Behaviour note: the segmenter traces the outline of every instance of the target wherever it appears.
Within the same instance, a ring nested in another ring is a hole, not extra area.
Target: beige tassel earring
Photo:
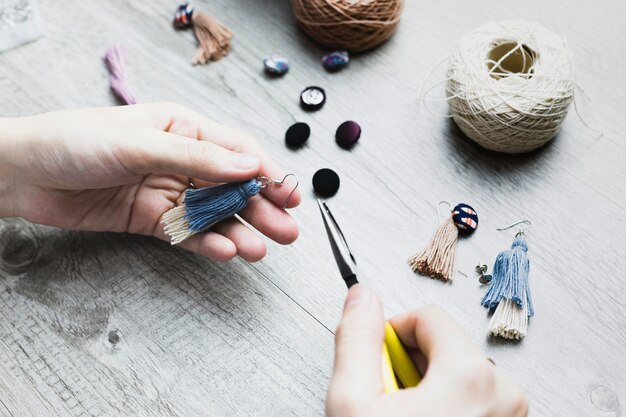
[[[174,27],[181,29],[192,27],[199,43],[198,51],[192,60],[193,64],[205,64],[210,61],[215,61],[220,59],[226,55],[230,49],[233,33],[216,19],[204,13],[198,12],[190,5],[187,3],[178,7],[174,17]]]
[[[471,206],[461,203],[454,207],[451,211],[450,217],[437,228],[429,244],[421,251],[409,258],[409,263],[413,271],[418,273],[445,281],[449,281],[453,278],[455,265],[456,249],[459,232],[469,234],[476,230],[478,223],[478,217],[475,210]],[[446,204],[451,208],[451,203],[447,201],[441,201],[436,204],[438,215],[440,222],[439,208],[441,204]]]

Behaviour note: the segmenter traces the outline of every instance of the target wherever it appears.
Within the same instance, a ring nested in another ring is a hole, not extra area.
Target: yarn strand
[[[440,225],[434,234],[429,244],[421,251],[412,256],[408,261],[413,271],[430,277],[448,281],[452,279],[454,273],[456,254],[456,249],[458,238],[458,229],[451,218]]]
[[[118,46],[113,46],[106,51],[104,59],[107,66],[110,72],[110,86],[115,95],[125,104],[129,105],[136,104],[137,100],[127,84],[125,68],[122,51]]]

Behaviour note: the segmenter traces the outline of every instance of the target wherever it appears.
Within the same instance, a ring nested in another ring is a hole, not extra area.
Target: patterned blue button
[[[476,211],[470,206],[466,204],[462,203],[454,207],[452,214],[452,220],[459,230],[464,231],[468,233],[475,231],[478,225],[478,217]]]
[[[273,54],[264,59],[264,64],[265,70],[268,74],[277,75],[283,75],[288,72],[289,68],[289,62],[287,58],[282,55],[278,54]]]

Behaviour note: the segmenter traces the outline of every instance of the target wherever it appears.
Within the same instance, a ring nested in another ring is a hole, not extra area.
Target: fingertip
[[[278,243],[282,245],[289,245],[293,243],[298,239],[300,231],[293,217],[289,216],[288,217],[282,225],[282,230],[277,233],[274,240]]]
[[[237,249],[235,244],[229,239],[223,236],[213,232],[207,232],[209,233],[204,233],[197,236],[199,241],[195,249],[190,249],[197,253],[210,259],[216,261],[225,262],[234,258],[237,254]]]
[[[247,249],[243,250],[240,248],[238,255],[243,259],[248,262],[253,263],[259,262],[261,260],[266,256],[267,252],[267,248],[264,243],[261,245],[251,249]]]

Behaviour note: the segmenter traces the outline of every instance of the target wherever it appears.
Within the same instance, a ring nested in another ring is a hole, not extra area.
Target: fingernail
[[[233,166],[238,169],[246,170],[258,167],[260,164],[260,159],[256,156],[252,154],[246,154],[238,153],[233,156],[232,163]]]
[[[371,290],[366,286],[361,284],[357,284],[350,289],[347,297],[345,302],[344,309],[346,309],[358,305],[368,303],[371,299]]]

